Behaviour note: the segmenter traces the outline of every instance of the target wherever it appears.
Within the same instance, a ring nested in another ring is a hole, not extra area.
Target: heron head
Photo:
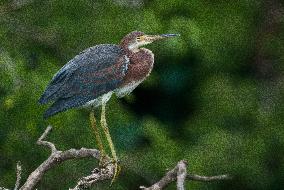
[[[151,35],[147,35],[142,32],[136,31],[130,33],[123,38],[121,42],[122,47],[126,48],[133,51],[138,51],[138,49],[142,46],[149,44],[155,41],[165,39],[167,38],[179,36],[179,34],[169,34]]]

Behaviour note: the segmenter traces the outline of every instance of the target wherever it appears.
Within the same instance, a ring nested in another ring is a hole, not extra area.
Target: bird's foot
[[[119,164],[119,160],[112,159],[112,163],[114,164],[114,173],[111,183],[112,186],[113,183],[117,178],[121,170],[121,166]]]
[[[97,169],[93,171],[96,172],[98,170],[105,168],[110,164],[112,164],[114,166],[113,177],[111,181],[110,187],[117,178],[121,170],[121,166],[119,164],[119,160],[116,160],[112,158],[111,159],[106,155],[102,155],[100,158],[99,164],[99,168],[95,168]]]
[[[105,168],[109,163],[109,159],[107,155],[106,154],[102,154],[104,155],[101,155],[99,162],[99,168]]]

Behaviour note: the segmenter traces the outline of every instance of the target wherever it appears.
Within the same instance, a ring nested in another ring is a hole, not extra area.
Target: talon
[[[118,161],[116,160],[114,160],[114,166],[115,164],[114,173],[110,186],[113,184],[113,183],[117,178],[121,170],[121,168],[118,164]]]
[[[116,160],[112,158],[111,161],[112,164],[116,164],[118,162]]]
[[[107,159],[107,156],[106,155],[102,155],[100,158],[99,165],[100,168],[102,168],[106,167],[109,163]]]
[[[117,159],[116,161],[113,157],[112,159],[112,163],[115,164],[115,163],[119,164],[120,162],[121,161]]]

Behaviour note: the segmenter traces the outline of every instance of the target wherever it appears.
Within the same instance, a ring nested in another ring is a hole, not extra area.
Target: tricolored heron
[[[102,106],[101,117],[101,126],[104,132],[110,147],[112,158],[115,163],[114,179],[118,170],[117,157],[111,137],[106,123],[105,110],[106,104],[114,92],[118,97],[122,97],[132,92],[139,84],[145,80],[152,70],[154,62],[154,55],[150,50],[140,47],[158,40],[178,36],[178,34],[146,35],[142,32],[134,31],[125,36],[122,40],[119,45],[109,44],[103,44],[88,48],[76,56],[60,69],[54,76],[39,100],[39,103],[44,104],[53,101],[51,107],[46,110],[44,117],[46,118],[75,107],[95,107]],[[103,158],[105,154],[104,147],[95,122],[94,112],[92,108],[90,115],[91,124],[94,129],[97,142]]]

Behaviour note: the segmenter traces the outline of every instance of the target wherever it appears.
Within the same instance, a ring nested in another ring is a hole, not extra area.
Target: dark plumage
[[[58,71],[54,76],[39,100],[39,103],[43,104],[54,101],[50,108],[45,112],[44,117],[46,118],[71,108],[89,105],[99,106],[100,105],[107,102],[113,92],[114,92],[120,97],[130,93],[133,90],[149,75],[152,69],[154,61],[154,56],[152,52],[144,48],[139,49],[140,46],[150,43],[156,40],[173,36],[171,35],[144,35],[144,33],[135,31],[129,34],[121,41],[120,45],[104,44],[92,47],[85,50],[71,60]]]
[[[81,106],[90,101],[108,92],[113,90],[121,84],[126,73],[129,61],[123,58],[124,52],[118,45],[99,45],[87,49],[72,59],[56,73],[38,102],[43,103],[41,104],[51,101],[55,101],[50,108],[46,111],[44,116],[47,117],[51,116],[59,112],[64,111],[70,108]],[[122,62],[117,60],[122,59]]]
[[[139,47],[153,42],[153,41],[175,36],[174,34],[154,35],[145,35],[144,33],[135,31],[124,37],[119,45],[112,45],[108,44],[98,45],[87,49],[72,59],[55,74],[39,101],[42,105],[51,101],[55,102],[46,110],[44,117],[46,118],[71,108],[83,106],[91,106],[96,107],[102,104],[101,119],[101,126],[108,142],[115,165],[113,180],[115,179],[118,173],[118,158],[107,125],[105,113],[106,104],[113,92],[119,97],[123,97],[135,89],[150,73],[153,67],[154,61],[154,55],[150,50]],[[98,143],[101,155],[101,163],[105,155],[103,144],[96,124],[93,109],[90,114],[90,120],[95,133],[96,139]],[[104,165],[102,162],[100,165]]]

